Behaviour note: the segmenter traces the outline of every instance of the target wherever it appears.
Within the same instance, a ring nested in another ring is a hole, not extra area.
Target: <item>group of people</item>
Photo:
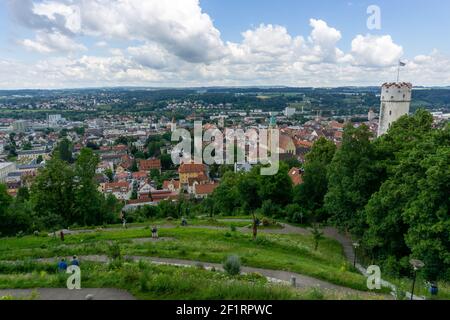
[[[65,258],[61,258],[61,259],[58,263],[58,269],[60,272],[64,272],[67,270],[68,266],[68,265]],[[76,266],[80,266],[79,260],[78,260],[77,256],[73,256],[72,261],[71,259],[70,265]]]

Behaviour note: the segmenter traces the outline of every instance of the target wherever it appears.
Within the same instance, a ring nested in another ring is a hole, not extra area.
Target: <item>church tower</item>
[[[409,113],[412,95],[412,83],[396,82],[394,83],[387,83],[383,84],[381,92],[381,102],[379,122],[378,132],[378,136],[381,136],[385,134],[394,122],[404,115],[408,115]]]

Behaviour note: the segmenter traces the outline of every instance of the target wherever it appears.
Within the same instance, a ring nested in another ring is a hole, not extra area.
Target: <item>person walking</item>
[[[155,226],[153,226],[152,231],[152,237],[153,239],[157,239],[158,238],[157,227]]]
[[[66,260],[65,262],[65,258],[61,258],[60,262],[58,264],[58,271],[60,272],[64,272],[66,271],[68,266],[67,265]]]
[[[62,229],[60,232],[60,237],[61,241],[65,242],[64,241],[64,233]]]
[[[77,256],[74,255],[72,260],[71,263],[72,266],[79,266],[80,264],[78,259]]]

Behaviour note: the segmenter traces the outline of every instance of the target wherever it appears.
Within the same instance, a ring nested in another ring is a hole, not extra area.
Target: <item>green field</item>
[[[353,269],[344,256],[342,246],[335,240],[327,238],[321,241],[316,252],[312,236],[297,234],[272,234],[260,232],[255,242],[252,237],[247,221],[227,221],[189,220],[190,227],[179,227],[179,221],[161,220],[135,224],[124,230],[117,226],[112,229],[91,229],[81,233],[66,235],[65,241],[43,234],[31,236],[3,238],[0,243],[0,287],[5,289],[47,287],[64,287],[66,275],[57,274],[55,264],[39,263],[34,259],[66,257],[74,255],[83,256],[111,256],[112,245],[119,245],[122,258],[120,263],[114,262],[107,264],[83,262],[83,287],[110,287],[126,289],[138,298],[191,299],[360,299],[369,297],[362,291],[367,291],[366,278]],[[143,262],[123,262],[129,256],[179,259],[207,263],[221,264],[229,255],[238,255],[243,266],[273,270],[289,271],[319,279],[335,285],[358,290],[361,294],[335,291],[331,292],[312,290],[299,290],[286,286],[268,284],[266,278],[260,275],[230,276],[222,272],[214,272],[192,267],[188,268],[147,264]],[[159,230],[160,241],[151,241],[151,225],[164,225]],[[238,231],[232,231],[231,225],[238,227]],[[369,298],[384,298],[380,295]]]

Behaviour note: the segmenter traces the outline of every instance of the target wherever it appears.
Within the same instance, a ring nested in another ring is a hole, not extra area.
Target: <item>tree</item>
[[[161,164],[163,170],[170,170],[172,168],[173,164],[170,154],[165,153],[160,156]]]
[[[412,117],[403,117],[393,125],[387,135],[376,144],[379,151],[386,159],[383,163],[388,177],[379,190],[371,198],[365,208],[365,213],[367,218],[368,228],[364,235],[363,241],[364,249],[377,259],[396,264],[393,268],[406,275],[409,270],[408,264],[402,265],[401,261],[411,256],[425,262],[424,274],[430,279],[435,279],[440,275],[450,274],[448,229],[450,225],[449,211],[450,205],[448,196],[449,182],[450,153],[449,149],[450,133],[449,127],[442,130],[431,129],[432,119],[428,113],[419,111]]]
[[[255,167],[252,171],[253,177],[257,176],[259,181],[259,187],[258,194],[261,199],[272,200],[272,202],[281,206],[284,206],[292,202],[293,186],[290,178],[288,174],[289,169],[284,163],[280,163],[279,170],[275,175],[271,176],[260,176],[259,174],[258,167]]]
[[[133,159],[131,168],[130,169],[131,172],[138,172],[139,170],[136,159]]]
[[[257,235],[258,221],[257,222],[256,210],[259,206],[261,202],[261,199],[258,192],[260,188],[259,181],[259,176],[257,174],[257,170],[252,170],[252,172],[245,174],[240,175],[237,189],[239,196],[240,202],[245,213],[249,212],[252,216],[253,222],[253,239],[256,239]]]
[[[73,223],[77,220],[74,205],[74,191],[75,187],[74,172],[68,163],[63,161],[57,157],[48,161],[45,168],[40,169],[35,181],[31,188],[31,200],[35,210],[37,217],[43,221],[44,225],[53,227],[60,226],[66,226]]]
[[[105,175],[108,177],[109,181],[109,182],[113,182],[114,180],[114,171],[113,173],[112,169],[109,168],[105,170]]]
[[[94,225],[102,224],[104,221],[104,212],[101,210],[103,197],[98,190],[95,180],[95,171],[100,161],[98,155],[94,154],[92,150],[88,148],[83,148],[80,152],[75,164],[76,185],[75,192],[74,207],[77,217],[76,221],[70,221],[81,223],[84,225]]]
[[[327,171],[336,151],[336,147],[334,143],[322,137],[314,144],[310,152],[306,156],[306,162],[303,177],[303,183],[294,188],[294,203],[298,204],[303,209],[302,212],[314,212],[316,220],[325,220],[326,217],[320,217],[324,210],[323,211],[324,198],[328,190],[328,184]]]
[[[8,208],[12,201],[12,197],[7,193],[7,189],[5,185],[4,184],[0,184],[0,216],[3,216],[6,212]]]
[[[312,228],[310,230],[314,240],[314,250],[317,251],[319,243],[324,237],[323,236],[323,232],[321,231],[320,230],[318,225],[317,224],[313,224]]]
[[[20,187],[18,190],[16,197],[16,201],[23,202],[28,201],[30,197],[29,191],[27,187]]]
[[[330,220],[338,227],[352,232],[357,235],[362,235],[366,226],[365,224],[364,207],[373,193],[378,190],[380,183],[376,168],[374,164],[374,152],[372,144],[370,143],[371,133],[366,125],[355,128],[350,124],[344,128],[343,140],[341,148],[337,150],[329,167],[327,175],[328,179],[328,191],[324,199],[324,206],[330,216]]]
[[[62,160],[68,163],[73,163],[72,146],[71,142],[66,138],[63,138],[59,143],[55,150],[54,154]]]

